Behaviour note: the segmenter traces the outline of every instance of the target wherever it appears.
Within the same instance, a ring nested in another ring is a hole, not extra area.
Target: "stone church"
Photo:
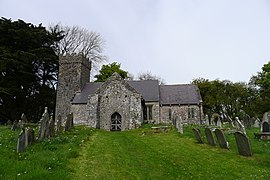
[[[153,123],[157,124],[162,123],[170,124],[175,122],[176,116],[181,117],[182,122],[192,124],[199,124],[203,116],[202,107],[202,99],[198,87],[192,84],[168,85],[159,85],[158,80],[148,80],[128,81],[121,78],[116,72],[105,82],[90,82],[90,74],[91,64],[87,59],[80,55],[66,55],[59,58],[59,72],[57,92],[56,113],[65,118],[68,113],[73,113],[74,121],[75,124],[84,124],[93,127],[103,129],[110,131],[122,131],[136,128],[142,123]]]

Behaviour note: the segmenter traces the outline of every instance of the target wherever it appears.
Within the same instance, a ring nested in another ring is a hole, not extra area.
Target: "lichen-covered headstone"
[[[209,126],[209,119],[208,115],[205,115],[205,125],[208,126]]]
[[[229,149],[229,144],[225,136],[223,131],[219,129],[215,129],[215,134],[217,138],[217,140],[219,144],[220,147],[225,149]]]
[[[176,119],[176,128],[177,128],[179,133],[182,134],[183,134],[183,129],[182,118],[179,116],[177,116]]]
[[[213,134],[212,130],[209,128],[205,128],[205,133],[207,140],[208,144],[212,146],[215,146],[216,144]]]
[[[59,134],[62,130],[62,119],[60,113],[57,117],[56,126],[56,133]]]
[[[74,124],[73,123],[73,113],[71,113],[67,115],[65,127],[65,131],[69,131],[72,127],[73,129]]]
[[[198,143],[204,144],[203,143],[203,142],[201,134],[199,129],[195,128],[192,129],[192,130]]]
[[[218,127],[222,127],[222,124],[220,118],[217,120],[217,125]]]
[[[258,128],[260,127],[260,123],[261,123],[259,119],[256,119],[254,124],[253,127]]]
[[[18,152],[23,152],[24,151],[26,146],[25,145],[26,138],[25,135],[25,131],[23,128],[21,132],[19,135],[17,143],[17,152],[20,153]]]
[[[11,120],[8,120],[6,124],[7,126],[11,126],[12,124]]]
[[[54,122],[52,115],[49,122],[48,131],[48,135],[49,137],[53,137],[55,133],[55,120]]]
[[[252,156],[252,152],[251,145],[249,139],[246,134],[245,134],[242,132],[239,131],[234,133],[235,137],[238,150],[239,154],[245,156]]]

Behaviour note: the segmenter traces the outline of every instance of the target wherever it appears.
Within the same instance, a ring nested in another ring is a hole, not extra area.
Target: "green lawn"
[[[15,152],[16,140],[18,132],[13,132],[8,130],[4,127],[0,127],[0,179],[13,179],[17,178],[34,179],[106,179],[211,179],[270,179],[270,141],[267,142],[254,139],[253,130],[248,130],[248,134],[250,138],[254,154],[254,157],[244,157],[238,155],[233,134],[226,134],[232,150],[224,150],[217,147],[212,147],[205,144],[197,144],[190,127],[185,127],[183,135],[178,134],[175,128],[171,128],[168,133],[153,133],[148,125],[142,128],[126,132],[109,132],[101,130],[95,130],[84,127],[76,127],[76,129],[71,131],[51,140],[36,144],[20,155]]]

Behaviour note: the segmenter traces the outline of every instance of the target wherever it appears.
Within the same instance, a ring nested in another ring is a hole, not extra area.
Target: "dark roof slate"
[[[150,102],[158,102],[159,100],[159,85],[157,80],[145,80],[143,81],[127,81],[130,86],[132,87],[143,96],[144,100]],[[81,92],[76,93],[74,98],[73,99],[72,104],[86,104],[87,102],[88,96],[94,94],[97,90],[103,83],[101,82],[90,82],[85,85]]]
[[[190,84],[184,84],[182,85],[161,85],[160,88],[160,104],[164,105],[187,104],[199,104],[202,99],[198,88],[196,85]]]

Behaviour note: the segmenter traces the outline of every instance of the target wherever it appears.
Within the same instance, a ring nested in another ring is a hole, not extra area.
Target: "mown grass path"
[[[78,158],[70,160],[70,167],[71,173],[69,177],[72,179],[192,179],[190,178],[200,179],[269,179],[270,175],[270,167],[269,150],[267,156],[263,156],[255,155],[250,158],[238,156],[234,140],[232,135],[228,136],[231,146],[231,151],[223,150],[218,147],[212,147],[205,144],[201,145],[196,143],[193,137],[188,132],[184,135],[179,135],[174,128],[167,133],[152,133],[148,127],[127,132],[109,132],[98,130],[91,136],[89,141],[83,145]],[[261,146],[270,147],[269,143]],[[255,151],[259,151],[255,147]]]

